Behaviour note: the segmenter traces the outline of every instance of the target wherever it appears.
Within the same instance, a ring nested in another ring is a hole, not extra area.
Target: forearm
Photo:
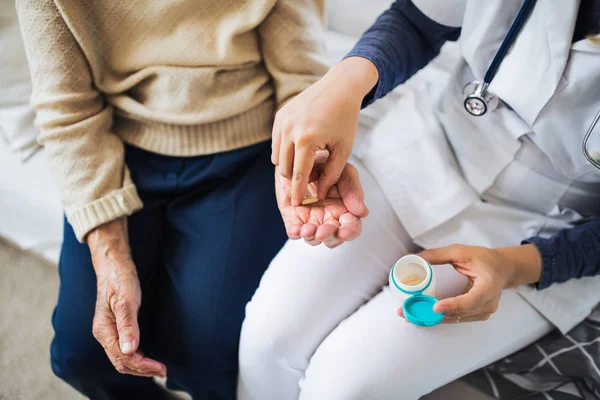
[[[543,266],[542,274],[539,281],[538,289],[544,289],[555,283],[561,283],[573,279],[591,276],[600,275],[600,217],[584,224],[578,225],[571,228],[562,230],[549,238],[534,237],[526,240],[525,242],[535,246],[541,255]]]
[[[539,252],[536,247],[530,244],[524,245],[500,248],[496,249],[506,262],[507,279],[506,288],[516,287],[521,285],[538,283],[542,273],[542,260]]]
[[[536,284],[538,289],[544,289],[555,283],[560,283],[588,276],[600,275],[600,219],[595,219],[590,222],[560,231],[550,238],[533,237],[524,241],[523,245],[496,249],[506,261],[507,287],[514,287],[525,284]]]
[[[367,105],[379,98],[384,96],[395,87],[404,82],[420,69],[426,65],[438,54],[443,43],[448,40],[456,40],[460,33],[460,29],[443,25],[434,21],[424,14],[409,0],[397,0],[390,9],[381,15],[373,26],[368,30],[363,35],[347,57],[362,57],[371,61],[378,71],[378,81],[376,89],[366,97],[363,106]]]
[[[330,69],[323,79],[325,81],[329,81],[333,83],[337,86],[345,88],[346,95],[359,102],[372,91],[379,79],[379,74],[377,68],[370,60],[360,57],[350,57],[345,59]]]
[[[135,268],[131,260],[130,248],[128,238],[127,221],[127,217],[121,217],[114,220],[94,228],[86,237],[86,241],[90,249],[93,261],[94,268],[97,276],[106,276],[119,270]]]

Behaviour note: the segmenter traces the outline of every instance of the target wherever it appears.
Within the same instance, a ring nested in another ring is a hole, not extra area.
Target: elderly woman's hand
[[[291,206],[297,206],[301,203],[307,187],[315,158],[315,153],[319,150],[328,150],[330,155],[318,182],[316,195],[324,200],[330,188],[337,183],[351,154],[355,137],[362,100],[376,83],[378,78],[377,68],[369,61],[358,57],[350,57],[334,67],[320,80],[290,101],[277,113],[273,128],[272,161],[277,167],[278,174],[291,181]]]
[[[138,349],[140,341],[140,334],[138,324],[138,313],[141,303],[141,290],[136,268],[131,257],[127,237],[127,221],[125,216],[97,228],[88,235],[87,240],[92,256],[92,260],[97,278],[97,298],[92,330],[95,338],[103,347],[113,366],[121,373],[149,377],[166,377],[166,366],[155,360],[145,357]]]
[[[459,322],[485,321],[497,310],[503,289],[538,282],[541,275],[541,256],[533,244],[495,249],[473,246],[455,245],[423,251],[419,255],[433,265],[450,264],[460,273],[468,277],[470,282],[470,288],[468,292],[460,296],[440,300],[434,307],[434,311],[445,314],[444,322],[454,323]],[[402,316],[402,308],[397,312]]]
[[[350,241],[358,237],[362,229],[361,218],[368,216],[368,210],[364,202],[363,192],[359,180],[358,171],[350,164],[346,164],[337,183],[330,189],[325,198],[313,204],[296,206],[292,205],[290,196],[291,190],[291,182],[279,174],[275,174],[276,193],[278,204],[288,235],[291,239],[298,239],[302,238],[308,243],[314,246],[324,243],[327,247],[334,248],[346,241]],[[307,186],[307,194],[311,197],[316,197],[316,185],[313,181]]]

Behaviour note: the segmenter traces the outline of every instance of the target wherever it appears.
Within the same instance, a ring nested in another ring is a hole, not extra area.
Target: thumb
[[[140,336],[137,318],[138,307],[134,301],[118,300],[114,307],[113,311],[115,315],[116,323],[119,339],[119,345],[122,353],[129,355],[135,353],[139,344],[139,336]]]
[[[460,245],[452,245],[443,247],[425,250],[421,252],[417,255],[424,259],[429,263],[433,265],[449,264],[453,264],[462,258],[463,253]]]
[[[364,201],[364,193],[360,183],[358,171],[354,166],[349,163],[347,163],[343,170],[343,171],[337,184],[340,195],[344,204],[350,213],[362,219],[370,213]]]
[[[341,155],[339,151],[332,150],[319,178],[317,192],[318,199],[325,199],[331,187],[338,182],[348,158]]]

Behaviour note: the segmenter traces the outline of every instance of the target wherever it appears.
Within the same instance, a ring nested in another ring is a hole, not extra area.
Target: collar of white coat
[[[561,78],[569,57],[573,32],[578,13],[579,1],[562,2],[559,8],[554,1],[538,1],[501,65],[489,88],[494,93],[513,108],[528,125],[532,126],[539,113],[555,92],[567,84],[566,80]],[[469,2],[466,9],[461,44],[463,55],[477,78],[481,81],[496,52],[515,18],[522,3],[521,1],[512,0],[508,2]]]

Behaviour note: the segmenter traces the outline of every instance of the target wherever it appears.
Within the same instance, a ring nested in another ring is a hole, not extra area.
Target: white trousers
[[[376,182],[359,162],[353,161],[359,172],[370,214],[363,222],[363,232],[358,239],[333,250],[324,246],[312,247],[302,241],[289,241],[272,262],[247,308],[247,314],[241,333],[238,395],[240,400],[387,400],[407,400],[416,399],[445,384],[530,344],[551,330],[553,326],[512,289],[504,292],[497,312],[487,322],[450,324],[424,328],[407,323],[396,315],[396,305],[388,291],[387,282],[390,269],[401,256],[416,249]],[[449,266],[436,267],[438,298],[460,295],[466,290],[466,279]]]

